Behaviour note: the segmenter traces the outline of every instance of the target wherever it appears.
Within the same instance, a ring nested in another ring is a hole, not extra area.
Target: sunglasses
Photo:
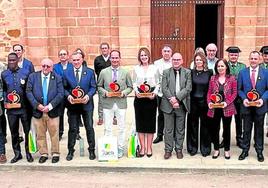
[[[42,68],[51,68],[51,66],[47,65],[42,65]]]

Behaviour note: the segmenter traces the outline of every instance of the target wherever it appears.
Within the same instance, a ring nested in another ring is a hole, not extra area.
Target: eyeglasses
[[[68,54],[65,53],[60,53],[59,56],[64,56]]]
[[[51,68],[51,66],[47,65],[42,65],[42,68]]]

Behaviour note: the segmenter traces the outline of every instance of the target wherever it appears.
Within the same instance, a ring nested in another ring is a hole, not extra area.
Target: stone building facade
[[[42,58],[49,57],[56,61],[58,49],[65,48],[71,52],[79,46],[86,52],[88,64],[91,66],[95,56],[99,54],[99,44],[105,41],[110,43],[112,49],[119,49],[122,54],[123,65],[132,65],[137,63],[137,51],[142,46],[151,47],[151,18],[150,14],[151,6],[151,0],[0,0],[0,61],[6,61],[6,56],[10,52],[12,44],[20,43],[25,46],[27,58],[31,59],[36,66]],[[224,49],[231,45],[237,45],[242,49],[241,60],[246,62],[248,55],[251,50],[259,50],[261,46],[268,44],[268,0],[226,0],[224,6]]]

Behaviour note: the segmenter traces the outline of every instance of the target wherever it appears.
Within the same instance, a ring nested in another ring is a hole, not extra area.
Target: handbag
[[[117,137],[113,136],[103,136],[98,139],[98,161],[114,161],[118,160],[118,152],[117,141]]]

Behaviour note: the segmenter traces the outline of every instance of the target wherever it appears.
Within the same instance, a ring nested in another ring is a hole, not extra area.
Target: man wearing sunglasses
[[[19,59],[16,53],[10,53],[8,56],[8,69],[2,72],[1,77],[2,75],[4,98],[4,102],[7,109],[7,116],[11,134],[12,140],[12,147],[15,155],[11,162],[11,163],[15,163],[22,159],[21,150],[19,139],[19,121],[21,121],[23,128],[25,136],[25,145],[26,157],[28,162],[33,162],[33,158],[29,152],[28,141],[28,135],[30,128],[30,123],[27,111],[29,108],[25,92],[26,84],[29,73],[26,69],[19,68],[18,63]]]
[[[33,110],[33,114],[32,123],[36,127],[37,133],[37,145],[41,156],[38,163],[44,163],[48,158],[48,151],[46,133],[49,132],[51,143],[52,163],[57,163],[60,157],[59,144],[59,126],[60,104],[63,100],[64,92],[62,78],[52,71],[53,69],[53,61],[50,59],[42,59],[41,64],[42,70],[31,74],[28,79],[26,92],[28,100],[30,101]]]

